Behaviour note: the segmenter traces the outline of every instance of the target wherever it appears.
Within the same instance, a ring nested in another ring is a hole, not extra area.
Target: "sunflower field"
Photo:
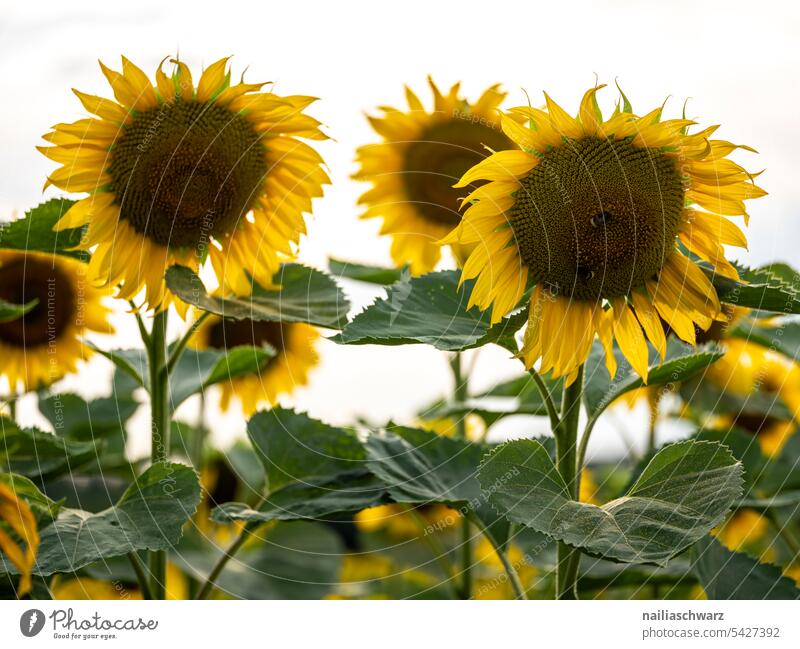
[[[534,87],[522,105],[496,84],[471,97],[458,85],[405,88],[405,104],[367,111],[373,138],[356,149],[353,182],[361,188],[358,216],[377,225],[389,243],[391,263],[379,266],[331,256],[326,267],[312,267],[297,258],[331,179],[319,146],[336,131],[315,118],[316,99],[252,81],[226,57],[202,66],[174,55],[148,71],[126,58],[99,67],[108,89],[102,96],[74,89],[74,111],[32,143],[50,164],[43,185],[58,194],[0,224],[0,596],[13,599],[800,599],[800,273],[782,261],[754,268],[735,261],[747,246],[748,208],[763,195],[756,142],[739,145],[718,135],[719,126],[690,117],[678,102],[639,107],[634,88],[596,82],[574,106]],[[340,381],[354,380],[346,359],[354,346],[391,347],[422,345],[433,349],[452,376],[412,417],[326,422],[294,404],[295,391],[313,383],[323,345],[339,347]],[[588,452],[595,427],[633,418],[631,411],[645,412],[627,450],[610,458]],[[476,357],[488,348],[514,363],[515,373],[487,388],[475,388]],[[60,388],[65,377],[92,385],[88,359],[107,366],[109,380],[92,399]],[[238,413],[233,437],[220,444],[211,411]],[[148,453],[134,453],[130,442],[136,418],[146,420]],[[134,324],[121,345],[112,314]],[[35,405],[36,427],[18,412],[22,402]],[[373,297],[364,308],[351,306],[350,297],[366,291]],[[498,426],[517,421],[514,435],[497,436]]]

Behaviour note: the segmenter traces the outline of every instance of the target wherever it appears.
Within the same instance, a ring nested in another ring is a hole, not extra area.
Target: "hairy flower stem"
[[[556,462],[558,470],[568,488],[572,499],[578,500],[577,432],[579,419],[583,379],[583,367],[581,367],[576,378],[572,384],[564,388],[561,415],[558,427],[554,431],[556,442]],[[580,560],[580,550],[572,547],[563,542],[558,542],[557,550],[556,599],[577,599],[576,587],[577,577]]]
[[[461,541],[461,557],[462,563],[461,570],[462,578],[461,595],[462,599],[472,599],[472,565],[473,561],[472,546],[472,533],[470,521],[467,516],[462,516],[461,527],[462,536]],[[462,356],[461,352],[456,352],[451,361],[451,366],[454,382],[454,399],[456,403],[463,404],[468,398],[468,387],[467,380],[462,371]],[[459,416],[456,425],[456,438],[467,440],[466,420],[465,416]]]
[[[166,335],[168,316],[166,309],[154,315],[149,339],[144,341],[147,346],[150,384],[151,419],[151,464],[166,462],[169,453],[170,415]],[[166,599],[166,574],[167,554],[165,550],[149,552],[149,563],[151,584],[150,591],[154,599]]]

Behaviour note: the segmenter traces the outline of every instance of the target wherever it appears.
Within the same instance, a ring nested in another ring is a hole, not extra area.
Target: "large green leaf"
[[[280,290],[268,290],[254,283],[251,296],[245,298],[212,296],[208,293],[199,277],[189,268],[182,266],[173,266],[167,270],[166,281],[169,288],[184,301],[206,311],[228,318],[291,322],[303,322],[333,329],[341,329],[346,323],[349,304],[341,289],[331,277],[320,271],[296,264],[284,264],[272,281],[280,286]]]
[[[74,471],[97,457],[102,442],[69,440],[48,432],[33,428],[20,428],[14,421],[0,416],[0,461],[6,464],[12,472],[34,478],[42,476],[50,476]]]
[[[214,518],[221,521],[240,520],[289,520],[322,517],[336,512],[361,510],[383,501],[385,487],[368,469],[364,448],[352,432],[330,426],[300,413],[280,408],[271,410],[257,413],[248,423],[248,435],[264,467],[266,478],[266,494],[263,502],[256,510],[241,503],[227,503],[214,510]]]
[[[741,282],[711,272],[708,268],[704,267],[717,291],[719,298],[722,302],[737,306],[766,311],[788,314],[795,314],[800,313],[800,295],[795,285],[790,284],[785,278],[785,269],[780,269],[776,272],[767,267],[759,269],[740,269]]]
[[[496,540],[503,542],[507,533],[507,526],[498,520],[498,516],[482,495],[478,477],[478,468],[487,447],[466,441],[438,435],[431,432],[392,425],[388,431],[370,434],[365,443],[369,469],[384,482],[392,499],[401,503],[424,504],[443,503],[457,508],[465,514],[472,509],[486,527],[492,527]]]
[[[709,534],[696,542],[692,549],[693,569],[708,598],[714,600],[744,599],[749,600],[791,600],[800,599],[800,592],[791,579],[784,577],[778,567],[761,563],[745,554],[728,550]]]
[[[518,440],[498,446],[481,464],[479,478],[485,494],[498,511],[513,522],[523,524],[593,554],[630,563],[655,563],[661,565],[706,534],[717,524],[740,495],[742,487],[742,467],[725,447],[715,443],[688,441],[666,446],[658,452],[626,495],[600,507],[572,500],[569,491],[546,448],[536,440]]]
[[[58,572],[72,572],[92,562],[141,550],[164,550],[172,548],[180,539],[182,526],[194,513],[200,500],[200,487],[197,474],[190,467],[172,463],[160,463],[150,467],[129,487],[115,506],[96,514],[74,509],[62,509],[55,521],[42,532],[34,573],[45,576]],[[13,571],[12,566],[0,564],[7,571]]]
[[[75,202],[71,200],[62,198],[53,198],[26,212],[23,218],[0,225],[0,249],[29,250],[70,256],[85,260],[89,258],[86,252],[71,250],[81,242],[83,229],[79,228],[57,232],[53,231],[53,227]]]
[[[595,418],[612,403],[622,395],[645,385],[641,377],[635,372],[617,347],[614,351],[618,365],[615,377],[610,377],[605,365],[605,354],[601,344],[596,341],[585,364],[583,400],[590,418]],[[671,338],[668,342],[666,356],[663,364],[656,351],[650,348],[650,361],[647,385],[652,386],[681,382],[693,376],[721,358],[725,353],[718,345],[712,344],[703,345],[696,348]]]
[[[337,278],[344,278],[372,284],[383,285],[390,285],[403,278],[403,273],[408,271],[404,269],[382,267],[349,262],[332,258],[328,260],[330,274]]]
[[[387,296],[377,300],[354,318],[333,341],[344,344],[369,344],[396,345],[420,343],[429,344],[441,350],[457,351],[492,342],[509,345],[514,333],[523,326],[525,317],[513,316],[491,328],[490,312],[467,307],[474,282],[469,280],[459,287],[460,271],[440,271],[417,277],[405,277],[387,288]]]

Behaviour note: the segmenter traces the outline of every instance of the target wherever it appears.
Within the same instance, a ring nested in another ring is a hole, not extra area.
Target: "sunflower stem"
[[[146,570],[141,560],[136,552],[129,552],[127,556],[136,576],[144,600],[151,600],[152,596],[149,585]]]
[[[148,358],[150,385],[151,419],[151,464],[166,462],[169,452],[170,438],[170,406],[169,387],[166,355],[167,349],[166,338],[168,311],[164,309],[154,315],[148,343]],[[150,551],[149,561],[151,584],[150,590],[154,599],[166,599],[166,573],[167,555],[166,551]]]
[[[532,377],[543,400],[551,423],[551,430],[556,431],[556,430],[560,424],[560,418],[550,393],[546,385],[541,377],[536,370],[531,369],[529,373]]]
[[[553,432],[556,440],[556,466],[567,487],[573,500],[578,500],[578,457],[577,436],[583,380],[583,367],[581,366],[575,379],[570,385],[564,387],[561,414],[559,424]],[[577,599],[576,586],[581,551],[563,542],[559,542],[557,548],[556,599]]]
[[[167,373],[171,373],[177,364],[191,339],[194,334],[203,322],[211,315],[210,312],[203,312],[190,326],[186,332],[173,348],[167,362]]]
[[[472,538],[471,524],[467,516],[463,516],[461,523],[462,540],[461,553],[461,568],[462,580],[461,595],[462,599],[472,599],[472,565],[473,561],[472,550]],[[468,398],[468,385],[467,380],[462,371],[462,356],[461,352],[456,352],[450,363],[454,381],[454,399],[456,403],[463,404]],[[463,440],[467,440],[466,418],[460,415],[456,423],[456,437]]]
[[[477,516],[472,515],[471,517],[481,532],[493,547],[503,567],[515,594],[515,599],[528,600],[527,594],[515,567],[509,559],[508,555],[502,545],[496,539],[489,528],[482,524],[480,520]],[[512,527],[509,527],[509,545],[513,537],[512,532]]]
[[[216,581],[228,563],[241,548],[246,541],[250,533],[254,531],[260,523],[251,521],[245,524],[242,528],[239,534],[223,553],[211,570],[207,578],[196,597],[197,600],[204,600],[208,598],[215,586]]]

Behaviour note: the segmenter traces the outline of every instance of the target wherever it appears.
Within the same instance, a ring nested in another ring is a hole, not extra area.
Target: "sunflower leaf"
[[[10,419],[0,416],[0,462],[8,466],[11,471],[27,477],[36,478],[44,476],[51,476],[74,471],[97,457],[103,444],[102,440],[94,441],[78,441],[65,439],[57,435],[34,428],[22,428]]]
[[[329,257],[328,264],[330,274],[337,278],[344,278],[372,284],[383,285],[390,285],[396,282],[402,278],[405,269],[389,268],[356,263],[330,258]]]
[[[195,512],[200,500],[200,484],[196,472],[190,467],[175,463],[159,463],[151,466],[131,484],[117,503],[111,507],[97,514],[75,509],[62,509],[54,522],[42,531],[34,574],[46,576],[58,572],[73,572],[95,561],[123,555],[140,550],[167,550],[173,548],[180,539],[182,526]],[[14,572],[13,568],[0,557],[0,571]]]
[[[12,473],[0,473],[0,483],[11,489],[17,497],[27,503],[36,519],[37,527],[40,531],[52,522],[58,514],[62,504],[54,501],[40,491],[36,485],[29,479],[21,475]]]
[[[53,198],[26,212],[25,217],[0,225],[0,249],[27,251],[35,251],[68,256],[87,261],[89,256],[86,252],[73,249],[80,244],[84,228],[65,230],[58,232],[53,231],[53,227],[75,202],[64,198]]]
[[[264,468],[266,476],[266,492],[262,504],[256,509],[240,503],[227,503],[214,510],[212,518],[218,521],[245,520],[249,521],[290,520],[315,518],[338,512],[357,511],[378,504],[384,500],[385,489],[381,482],[369,471],[363,446],[352,432],[311,419],[307,415],[280,408],[258,413],[248,421],[248,436]]]
[[[217,384],[239,377],[259,373],[277,352],[271,346],[265,345],[260,347],[238,346],[228,350],[200,350],[188,349],[184,351],[170,374],[170,401],[173,411],[189,397]]]
[[[354,318],[333,340],[341,344],[364,344],[397,345],[421,343],[431,345],[440,350],[455,351],[476,347],[492,342],[508,346],[512,344],[514,333],[524,325],[524,318],[517,314],[492,327],[489,311],[484,312],[476,307],[467,308],[474,281],[469,280],[459,287],[460,271],[439,271],[416,277],[405,277],[386,288],[387,296],[377,300]]]
[[[463,515],[472,510],[486,527],[493,527],[493,533],[500,542],[507,536],[507,526],[483,497],[478,479],[478,468],[487,447],[462,440],[438,435],[432,432],[392,425],[388,430],[370,435],[366,440],[367,464],[372,472],[384,482],[392,499],[397,502],[416,504],[442,503],[459,509]]]
[[[708,535],[696,542],[692,549],[692,569],[709,599],[714,600],[744,599],[751,600],[800,600],[800,591],[789,578],[782,575],[779,568],[772,565],[761,563],[745,554],[728,550],[713,537]]]
[[[618,348],[614,350],[618,365],[615,377],[611,378],[605,366],[605,355],[602,345],[596,341],[585,364],[584,377],[584,403],[590,418],[595,419],[612,403],[622,395],[631,391],[645,386],[644,381],[633,370]],[[650,360],[647,387],[681,382],[693,376],[721,358],[725,352],[716,344],[707,344],[696,348],[671,338],[668,342],[666,355],[663,363],[654,349],[650,348]]]
[[[142,387],[147,387],[146,379],[148,375],[147,363],[147,359],[145,351],[140,349],[128,349],[104,350],[97,346],[92,342],[88,340],[82,341],[89,347],[112,362],[116,367],[128,377],[134,381],[137,386]]]
[[[273,283],[281,287],[277,290],[268,290],[254,283],[251,296],[245,298],[237,297],[222,297],[210,295],[198,275],[187,267],[176,265],[169,268],[166,273],[166,283],[170,290],[185,302],[205,311],[227,318],[264,321],[301,322],[332,329],[340,329],[345,325],[349,304],[341,289],[330,276],[320,271],[297,264],[284,264],[273,279]]]
[[[0,299],[0,323],[10,322],[18,319],[33,309],[38,303],[38,299],[35,299],[23,305],[13,304],[4,300]]]
[[[521,524],[582,549],[591,554],[628,563],[653,563],[661,565],[706,534],[721,521],[728,509],[738,500],[742,487],[742,467],[725,447],[717,443],[689,441],[673,444],[663,448],[655,455],[626,495],[600,507],[573,500],[547,449],[537,440],[517,440],[499,446],[486,456],[479,470],[479,479],[485,494],[494,507],[510,521]]]
[[[788,274],[784,268],[772,269],[768,266],[763,268],[751,269],[739,269],[741,281],[737,281],[712,272],[707,266],[702,266],[710,278],[717,291],[720,301],[731,305],[765,311],[789,314],[800,314],[800,293],[795,285],[787,281]]]

